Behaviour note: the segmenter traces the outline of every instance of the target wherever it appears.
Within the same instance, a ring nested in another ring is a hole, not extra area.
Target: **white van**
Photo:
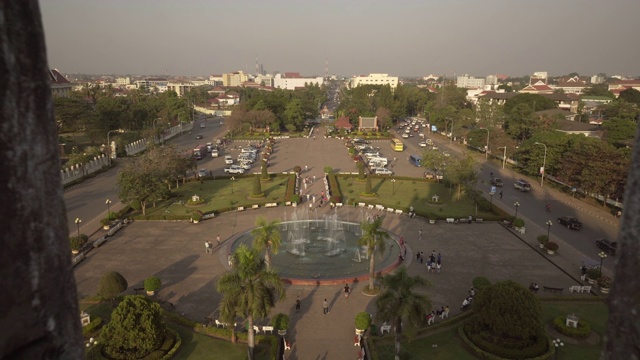
[[[369,162],[372,163],[383,164],[381,165],[385,166],[389,163],[388,162],[387,158],[381,157],[373,157],[369,159]]]
[[[211,156],[214,158],[219,156],[219,152],[216,148],[212,148],[211,152]]]

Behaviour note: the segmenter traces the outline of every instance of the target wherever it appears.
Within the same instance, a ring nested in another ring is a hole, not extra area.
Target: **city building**
[[[146,89],[149,91],[161,93],[167,91],[167,86],[169,82],[167,79],[161,78],[147,78],[135,81],[135,84],[138,89]]]
[[[57,69],[54,69],[49,71],[50,82],[51,86],[52,94],[55,98],[56,96],[63,97],[67,97],[69,93],[73,88],[73,84],[64,77]]]
[[[552,94],[554,90],[554,89],[545,83],[541,80],[536,81],[536,82],[525,87],[519,91],[520,93],[541,94]]]
[[[186,92],[190,91],[194,86],[192,83],[188,82],[169,82],[167,85],[167,90],[170,91],[175,91],[178,96],[179,97],[183,96]]]
[[[210,75],[208,80],[207,83],[208,85],[217,86],[222,86],[223,84],[223,75],[215,74],[214,75]]]
[[[618,80],[610,83],[608,89],[610,91],[617,97],[619,96],[621,92],[627,89],[632,88],[640,91],[640,79],[632,79],[628,80]]]
[[[268,87],[273,87],[274,85],[274,77],[270,75],[263,75],[261,74],[256,77],[254,81],[258,84]]]
[[[356,76],[352,77],[349,81],[349,87],[354,88],[363,85],[389,85],[393,89],[397,88],[398,82],[398,77],[391,77],[386,74],[370,74],[368,75],[364,75]]]
[[[124,87],[131,84],[131,78],[129,77],[120,77],[116,78],[116,85],[119,87]]]
[[[465,75],[459,76],[456,79],[456,86],[459,88],[468,88],[466,89],[478,88],[482,89],[484,87],[485,83],[485,79],[471,77],[467,74],[463,74]]]
[[[305,87],[307,85],[317,84],[318,86],[322,86],[324,82],[324,78],[320,76],[321,77],[311,77],[307,78],[303,77],[297,72],[287,72],[283,74],[276,74],[273,80],[273,87],[278,88],[292,90]]]
[[[605,77],[601,75],[592,75],[590,79],[591,84],[600,84],[604,82],[605,81]]]
[[[577,76],[566,79],[561,79],[554,89],[562,89],[565,93],[582,94],[588,86],[586,81],[582,80]]]
[[[248,75],[242,72],[243,71],[238,71],[236,72],[223,74],[222,77],[223,86],[228,87],[237,87],[241,86],[241,84],[247,81],[248,81]]]

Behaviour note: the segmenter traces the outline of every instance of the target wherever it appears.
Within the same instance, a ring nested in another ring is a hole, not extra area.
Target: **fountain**
[[[281,244],[278,254],[272,254],[272,265],[279,273],[282,278],[287,279],[291,282],[301,284],[325,284],[340,283],[346,280],[350,282],[359,277],[367,278],[369,263],[366,248],[359,245],[358,241],[362,234],[360,223],[340,220],[337,210],[319,217],[317,209],[310,210],[305,207],[299,207],[294,209],[288,219],[285,211],[284,219],[279,225],[281,237]],[[395,237],[391,234],[391,238],[387,242],[386,251],[382,254],[376,253],[376,272],[383,271],[397,264],[399,248],[396,244]],[[252,237],[249,231],[236,238],[232,245],[232,251],[242,244],[250,246],[252,242]],[[369,216],[364,211],[355,217],[365,219]]]

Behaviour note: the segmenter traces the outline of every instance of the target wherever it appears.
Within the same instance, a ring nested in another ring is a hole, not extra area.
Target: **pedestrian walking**
[[[472,219],[473,219],[471,214],[470,216],[469,214],[468,223],[471,224],[472,223]]]
[[[305,164],[305,172],[309,171],[308,170],[308,166],[309,165]]]
[[[349,283],[345,284],[344,291],[345,298],[348,298],[350,293],[350,288],[348,284]]]
[[[499,196],[501,200],[503,196],[503,191],[500,191]]]
[[[312,202],[315,203],[316,201],[316,197],[314,194],[312,197]]]
[[[297,296],[295,308],[295,311],[298,312],[300,311],[301,305],[300,297],[298,296]]]
[[[309,195],[307,192],[306,197],[307,202],[309,202],[310,198],[310,193]]]
[[[313,181],[315,184],[316,179],[316,175],[313,175]]]
[[[323,314],[325,315],[329,312],[329,308],[328,303],[326,299],[325,298],[322,304],[323,310]]]
[[[205,243],[205,250],[207,254],[210,252],[210,243],[211,242],[207,241]]]
[[[228,265],[231,267],[233,266],[233,258],[231,253],[229,252],[227,257],[228,261]]]
[[[217,239],[217,243],[220,244],[221,242],[221,238],[219,234],[218,234],[216,238]]]
[[[305,180],[304,185],[305,190],[307,190],[308,185],[306,181]]]
[[[426,267],[427,265],[427,272],[430,273],[432,268],[432,262],[430,258],[427,262]]]
[[[422,264],[424,260],[424,252],[421,251],[420,254],[420,263]]]
[[[436,272],[439,273],[441,272],[441,263],[439,260],[436,264]]]
[[[419,232],[419,239],[421,242],[422,238],[422,229],[420,229]]]

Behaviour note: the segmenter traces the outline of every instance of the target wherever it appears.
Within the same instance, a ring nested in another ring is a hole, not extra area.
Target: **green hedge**
[[[287,187],[285,193],[285,202],[289,201],[293,201],[293,196],[295,192],[296,179],[296,175],[294,174],[290,174],[287,183]]]
[[[329,190],[332,195],[331,194],[330,202],[335,203],[341,203],[343,199],[341,191],[337,181],[336,176],[335,174],[330,173],[328,174]]]
[[[486,360],[501,360],[516,359],[539,360],[546,360],[551,358],[555,350],[550,344],[550,340],[548,336],[542,337],[541,338],[545,343],[546,349],[545,353],[540,355],[534,356],[526,355],[527,349],[519,350],[521,349],[509,349],[512,354],[505,357],[494,354],[491,352],[483,349],[478,346],[468,337],[464,330],[465,326],[464,324],[458,327],[458,334],[468,350],[479,358]]]
[[[583,321],[579,321],[577,328],[566,326],[566,316],[561,315],[553,319],[553,324],[554,328],[565,335],[576,338],[584,338],[588,337],[591,331],[591,328],[589,324]]]
[[[82,331],[84,336],[91,334],[95,331],[101,326],[103,322],[102,318],[98,317],[94,317],[87,326],[83,327]]]
[[[521,340],[500,338],[492,334],[472,319],[466,322],[462,327],[464,334],[475,347],[489,354],[497,356],[497,358],[518,359],[533,359],[544,355],[549,350],[549,338],[543,333],[533,340],[531,344],[523,344]]]

